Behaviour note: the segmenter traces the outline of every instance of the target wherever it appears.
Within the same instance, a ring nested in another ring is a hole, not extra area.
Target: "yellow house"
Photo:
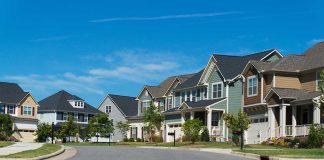
[[[35,138],[34,133],[36,131],[38,122],[37,115],[38,106],[39,106],[37,102],[29,92],[25,92],[19,85],[14,83],[0,82],[0,113],[5,114],[9,114],[14,122],[13,125],[14,133],[11,138],[17,140],[17,141],[30,142],[34,141]]]

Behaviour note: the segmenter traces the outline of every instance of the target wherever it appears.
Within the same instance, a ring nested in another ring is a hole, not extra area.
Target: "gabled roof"
[[[133,116],[137,116],[138,114],[138,103],[135,99],[136,97],[123,96],[119,95],[108,94],[108,95],[115,104],[123,113],[126,117]]]
[[[219,102],[227,98],[219,98],[217,99],[203,100],[195,102],[190,101],[188,102],[182,102],[185,103],[188,107],[193,108],[198,108],[207,107],[211,105]]]
[[[276,52],[281,56],[281,54],[274,49],[273,49],[265,51],[242,56],[231,56],[227,55],[213,54],[214,59],[215,57],[216,63],[217,65],[225,79],[232,79],[234,78],[241,73],[247,63],[251,60],[261,61],[262,60],[267,56],[269,56],[271,53]]]
[[[315,91],[309,92],[303,89],[299,89],[285,88],[277,88],[275,87],[271,89],[266,96],[265,99],[269,99],[272,95],[273,94],[274,94],[278,95],[279,99],[287,99],[292,100],[292,102],[304,101],[305,100],[310,100],[321,95],[321,92],[319,91]]]
[[[192,76],[192,77],[180,84],[175,88],[176,90],[188,88],[192,87],[197,86],[200,78],[204,70],[203,68],[202,70]]]
[[[29,94],[28,92],[24,92],[24,90],[17,84],[16,83],[0,82],[0,102],[5,103],[18,104],[25,97]]]
[[[165,95],[170,88],[176,80],[179,80],[180,83],[182,83],[184,82],[193,76],[195,74],[187,74],[185,75],[181,75],[173,76],[169,77],[163,81],[157,86],[152,86],[146,85],[140,93],[140,95],[146,89],[153,98],[159,98],[165,96]]]
[[[314,69],[323,68],[324,66],[324,42],[320,42],[309,49],[301,55],[289,55],[278,60],[273,62],[268,62],[250,61],[249,65],[250,64],[251,64],[260,72],[269,72],[273,71],[286,72],[299,73],[305,71]]]
[[[40,108],[39,106],[38,112],[54,112],[58,111],[71,112],[85,113],[92,114],[96,114],[103,113],[101,112],[89,104],[85,102],[84,103],[84,108],[75,108],[67,101],[72,100],[77,100],[82,101],[84,100],[75,95],[73,95],[63,90],[62,90],[44,99],[39,102]]]

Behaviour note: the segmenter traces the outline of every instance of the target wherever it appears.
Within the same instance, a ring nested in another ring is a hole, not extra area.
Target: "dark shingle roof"
[[[132,97],[126,96],[117,95],[109,94],[109,96],[127,117],[130,116],[136,116],[138,113],[138,102],[134,99],[136,99],[136,97]]]
[[[169,77],[163,81],[157,86],[145,86],[146,88],[152,96],[156,98],[161,97],[162,97],[166,94],[168,90],[171,86],[175,79],[179,79],[180,83],[182,83],[191,78],[195,74],[185,74],[187,75],[183,75],[173,76]]]
[[[63,90],[62,90],[44,99],[39,102],[40,108],[39,106],[38,112],[58,111],[75,112],[82,113],[97,114],[101,113],[101,112],[89,104],[85,102],[84,103],[84,108],[75,108],[67,101],[70,100],[84,100],[75,95],[73,95]]]
[[[234,78],[241,73],[247,63],[251,60],[255,60],[259,61],[266,56],[272,52],[276,50],[273,49],[271,50],[269,50],[252,54],[251,54],[244,56],[231,56],[227,55],[213,54],[213,56],[216,60],[217,61],[216,63],[222,74],[225,78],[226,79],[232,79]]]
[[[20,102],[28,93],[29,92],[24,92],[22,88],[17,84],[16,83],[0,82],[0,101],[4,103],[11,103],[16,104]]]
[[[219,99],[203,100],[195,102],[183,102],[186,103],[189,107],[193,108],[197,108],[206,107],[213,104],[221,101],[227,98],[219,98]]]
[[[299,89],[283,88],[273,88],[272,90],[280,97],[286,99],[290,99],[294,100],[293,102],[308,100],[310,100],[321,95],[321,93],[322,92],[318,91],[309,92],[303,89]]]
[[[176,90],[192,87],[197,86],[201,76],[204,70],[203,68],[202,70],[195,74],[190,78],[177,86],[176,89]]]

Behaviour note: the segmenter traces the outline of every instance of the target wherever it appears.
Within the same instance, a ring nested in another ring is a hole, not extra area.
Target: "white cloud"
[[[306,43],[310,46],[320,42],[323,42],[324,40],[324,39],[313,39],[309,41]]]
[[[175,19],[194,18],[208,17],[223,16],[228,15],[239,14],[243,12],[234,11],[230,11],[232,12],[222,12],[204,13],[185,14],[177,15],[167,15],[163,16],[147,17],[117,17],[102,19],[98,19],[89,21],[89,22],[96,23],[108,22],[117,21],[145,21],[160,20]]]

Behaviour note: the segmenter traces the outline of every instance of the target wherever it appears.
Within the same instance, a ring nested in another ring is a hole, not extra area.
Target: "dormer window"
[[[75,108],[84,108],[84,102],[81,100],[69,100],[70,104]]]

